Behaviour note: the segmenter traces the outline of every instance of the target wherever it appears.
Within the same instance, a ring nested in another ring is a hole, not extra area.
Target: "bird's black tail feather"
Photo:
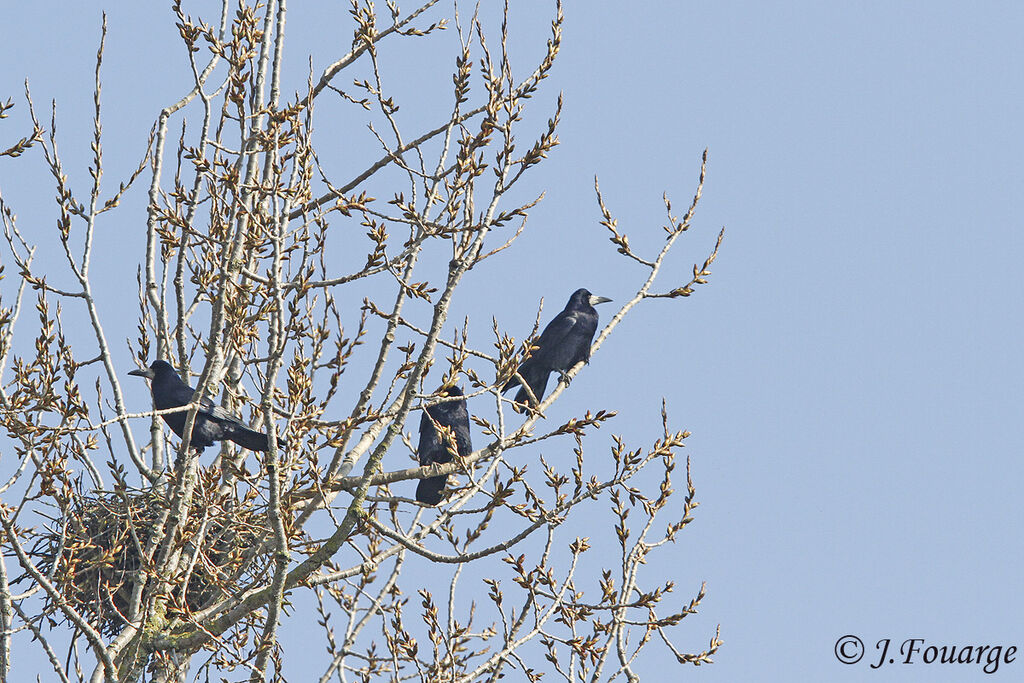
[[[416,500],[422,503],[433,506],[439,504],[442,499],[442,492],[447,482],[447,475],[440,475],[442,476],[431,477],[420,480],[417,486],[416,495]]]
[[[532,390],[539,381],[542,387],[546,380],[547,371],[538,367],[531,359],[526,359],[517,369],[517,375],[514,374],[503,386],[501,391],[502,395],[511,389],[522,384],[520,376],[527,382]]]
[[[269,450],[268,438],[266,434],[252,430],[243,426],[239,425],[234,427],[227,435],[227,438],[246,449],[254,451],[265,452]],[[284,448],[284,444],[279,439],[278,446],[279,450]]]
[[[526,381],[528,386],[539,403],[543,398],[549,376],[551,371],[546,369],[537,369],[532,367],[525,369],[520,369],[520,373]],[[529,396],[525,388],[520,388],[515,397],[515,402],[530,405],[530,401]]]
[[[503,394],[507,392],[512,388],[519,385],[520,383],[519,379],[514,374],[513,377],[508,380],[502,388],[501,393]]]

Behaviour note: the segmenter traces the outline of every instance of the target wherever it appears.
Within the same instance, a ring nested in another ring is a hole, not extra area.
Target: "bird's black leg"
[[[566,370],[557,370],[560,376],[560,380],[568,387],[570,384],[572,379],[568,374]]]

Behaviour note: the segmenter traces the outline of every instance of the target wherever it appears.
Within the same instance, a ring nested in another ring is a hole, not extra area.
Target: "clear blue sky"
[[[698,615],[687,618],[676,642],[699,651],[720,622],[724,644],[713,666],[679,671],[690,681],[962,681],[986,679],[977,665],[890,665],[877,672],[866,667],[877,640],[919,637],[934,645],[1024,645],[1021,540],[1022,329],[1020,319],[1024,154],[1022,97],[1024,4],[1005,2],[746,3],[664,3],[638,12],[610,2],[568,3],[562,55],[533,112],[537,126],[549,115],[559,89],[566,95],[560,146],[529,182],[548,196],[533,213],[516,255],[477,274],[479,295],[458,300],[456,316],[499,305],[492,293],[513,277],[522,278],[522,302],[501,298],[506,324],[528,327],[541,295],[555,308],[578,286],[624,300],[642,275],[615,256],[600,227],[591,184],[599,174],[606,199],[635,246],[658,244],[665,189],[682,212],[691,197],[703,147],[710,149],[705,199],[662,282],[681,285],[725,225],[726,238],[709,284],[687,301],[653,302],[630,317],[572,386],[557,415],[589,407],[620,409],[616,422],[590,439],[596,458],[606,454],[609,430],[639,445],[657,436],[661,396],[666,395],[674,422],[694,432],[688,447],[700,504],[695,521],[650,571],[671,571],[683,602],[706,579],[709,593]],[[0,98],[21,100],[22,80],[29,77],[39,107],[57,98],[61,139],[72,178],[84,183],[91,114],[91,82],[101,3],[8,3],[0,52]],[[108,5],[109,38],[104,70],[108,172],[119,177],[137,162],[157,110],[179,95],[187,77],[169,8]],[[309,53],[317,73],[350,43],[345,3],[292,3],[288,20],[291,80],[285,92],[302,88]],[[28,230],[51,230],[52,212],[34,214],[23,196],[49,203],[53,187],[40,162],[2,160],[0,185]],[[515,3],[513,24],[524,70],[547,38],[548,4]],[[423,75],[405,52],[391,56],[396,80],[449,91],[448,71]],[[870,646],[864,662],[849,667],[836,662],[832,645],[843,634],[857,634]],[[109,231],[141,245],[144,215],[139,187],[135,213],[121,211]],[[655,645],[639,670],[659,681],[669,656]],[[453,35],[440,35],[430,47],[446,69],[454,62]],[[5,145],[24,134],[20,115],[0,124]],[[1024,677],[1023,653],[999,671],[1002,681]],[[337,125],[346,150],[369,144]],[[190,3],[189,12],[214,18],[214,3]],[[415,122],[415,96],[402,112]],[[132,334],[134,316],[119,337]]]

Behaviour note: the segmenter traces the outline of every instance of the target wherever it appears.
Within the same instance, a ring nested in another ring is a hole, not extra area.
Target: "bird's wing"
[[[417,451],[418,459],[422,465],[428,465],[434,462],[436,452],[441,448],[441,440],[425,408],[421,414],[419,432],[420,437]]]
[[[579,313],[576,323],[566,336],[560,348],[560,355],[558,367],[563,364],[568,368],[581,360],[589,362],[591,345],[597,328],[598,320],[596,314]]]
[[[443,409],[438,423],[450,427],[454,433],[457,453],[461,456],[465,456],[472,452],[470,433],[470,420],[466,400],[446,404],[442,404],[438,407]]]
[[[470,454],[472,450],[469,415],[465,402],[462,402],[455,414],[455,418],[453,426],[455,432],[457,449],[459,455],[464,457]]]
[[[536,346],[541,347],[533,353],[539,354],[560,344],[573,330],[578,325],[580,318],[580,314],[575,311],[562,311],[548,324],[536,342]]]
[[[174,374],[172,382],[162,382],[158,384],[155,380],[152,389],[155,405],[162,409],[164,408],[177,407],[186,405],[193,400],[194,390],[186,384],[182,383]]]
[[[239,418],[222,407],[214,404],[209,398],[204,398],[201,402],[201,411],[202,413],[219,421],[244,426],[245,425]]]
[[[547,373],[557,365],[559,350],[565,340],[579,324],[581,317],[579,312],[563,310],[551,320],[533,344],[535,348],[529,357],[522,361],[517,370],[530,386],[536,396],[538,391],[543,392],[543,387],[547,380]],[[517,377],[513,376],[503,387],[504,392],[522,383]],[[525,392],[520,391],[515,401],[524,401]]]

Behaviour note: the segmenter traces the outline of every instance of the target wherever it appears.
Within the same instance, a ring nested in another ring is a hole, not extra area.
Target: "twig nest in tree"
[[[163,547],[150,547],[153,529],[170,524],[167,501],[154,491],[128,490],[121,492],[104,491],[72,497],[69,510],[37,535],[31,551],[40,569],[52,577],[53,584],[71,606],[98,627],[103,636],[114,636],[127,624],[135,576],[153,565],[154,555],[167,551]],[[217,496],[216,487],[202,492],[198,486],[193,505],[177,536],[178,544],[170,552],[180,553],[176,572],[168,581],[167,615],[180,617],[227,593],[251,577],[245,567],[266,567],[269,563],[251,562],[253,555],[267,553],[260,543],[272,534],[265,524],[265,510]],[[47,595],[45,612],[60,622],[71,623]],[[158,577],[150,576],[144,589],[147,596],[158,589]]]

